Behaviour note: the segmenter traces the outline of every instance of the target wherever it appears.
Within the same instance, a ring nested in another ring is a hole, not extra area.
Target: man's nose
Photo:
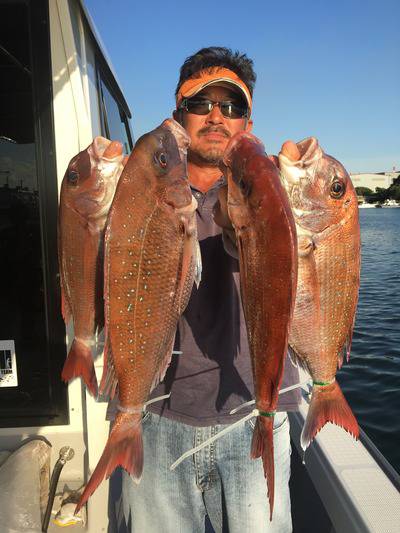
[[[222,124],[224,120],[224,117],[221,112],[219,105],[214,105],[212,109],[208,115],[207,116],[206,122],[210,124]]]

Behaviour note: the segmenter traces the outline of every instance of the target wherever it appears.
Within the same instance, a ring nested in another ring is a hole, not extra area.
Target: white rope
[[[247,406],[249,406],[255,404],[255,399],[248,401],[231,410],[229,414],[231,415],[236,413],[241,410]]]
[[[149,405],[158,401],[160,401],[164,399],[166,399],[170,397],[171,393],[164,395],[152,399],[146,402],[144,405],[145,408]]]
[[[203,448],[212,443],[231,431],[236,427],[250,419],[259,415],[259,409],[255,409],[239,420],[230,425],[218,433],[197,446],[191,449],[186,452],[181,456],[170,466],[170,470],[174,470],[183,460],[192,455],[196,453]],[[282,394],[291,390],[302,387],[310,383],[312,381],[308,378],[307,380],[290,386],[280,390],[278,394]],[[229,412],[233,414],[245,407],[254,404],[256,400],[252,400],[242,404],[236,408]]]
[[[287,387],[279,391],[279,394],[282,394],[291,390],[302,387],[310,383],[311,383],[311,379],[307,379],[307,380]],[[231,410],[229,414],[234,414],[247,406],[252,405],[256,402],[255,401],[254,399],[240,405],[237,407]]]
[[[134,414],[139,413],[146,410],[146,407],[151,404],[161,400],[166,399],[170,397],[170,392],[169,394],[163,395],[152,399],[146,402],[143,406],[143,408],[131,407],[124,407],[119,404],[117,404],[117,409],[121,412],[130,414]]]
[[[192,455],[206,446],[210,444],[229,432],[242,423],[256,416],[259,414],[258,409],[254,409],[252,412],[226,428],[212,437],[211,437],[199,445],[194,448],[187,451],[170,466],[170,470],[174,470],[183,460]]]

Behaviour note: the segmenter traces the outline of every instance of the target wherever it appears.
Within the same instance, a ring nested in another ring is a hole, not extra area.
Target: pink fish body
[[[199,282],[200,262],[195,213],[197,203],[192,195],[187,177],[186,156],[189,138],[183,128],[172,119],[167,119],[157,128],[138,140],[122,174],[108,220],[105,242],[105,299],[106,333],[105,366],[101,390],[113,396],[117,386],[119,393],[119,410],[103,454],[80,500],[78,509],[84,504],[105,476],[109,476],[119,464],[139,482],[142,474],[144,453],[142,440],[141,419],[143,407],[153,389],[163,377],[170,362],[177,322],[189,299],[194,281]]]
[[[344,354],[349,355],[358,297],[360,273],[360,234],[357,197],[349,175],[338,161],[324,153],[316,139],[311,137],[296,144],[290,141],[283,145],[279,158],[282,179],[289,196],[296,223],[298,237],[299,277],[294,314],[289,342],[292,351],[297,359],[309,372],[313,380],[313,391],[308,414],[301,436],[302,448],[306,449],[320,429],[329,421],[342,427],[356,438],[359,434],[358,424],[335,379],[337,368],[341,366]]]
[[[231,140],[225,152],[223,169],[228,181],[227,207],[230,219],[234,227],[239,255],[241,293],[251,356],[256,402],[259,413],[253,435],[251,454],[253,458],[261,457],[267,481],[271,520],[273,511],[274,495],[273,423],[288,345],[289,328],[294,306],[297,277],[297,246],[295,224],[286,193],[280,181],[278,168],[265,153],[264,145],[254,136],[248,133],[238,133]],[[220,197],[220,206],[224,210],[224,201]]]
[[[72,159],[68,167],[61,186],[58,226],[59,263],[62,295],[62,311],[66,325],[72,317],[74,328],[74,338],[62,372],[63,381],[69,381],[75,377],[81,376],[91,394],[97,396],[97,382],[94,369],[91,347],[94,343],[96,333],[102,329],[104,322],[103,299],[103,242],[106,219],[115,191],[118,179],[123,169],[123,160],[122,145],[118,142],[113,142],[101,137],[96,137],[90,146]]]

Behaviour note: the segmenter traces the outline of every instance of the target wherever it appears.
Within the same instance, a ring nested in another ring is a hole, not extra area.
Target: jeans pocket
[[[149,411],[145,411],[142,416],[141,420],[142,424],[142,426],[148,421],[150,420],[151,416],[151,412]]]
[[[275,415],[274,422],[274,427],[273,432],[274,434],[280,431],[285,425],[288,419],[287,413],[278,413]],[[250,426],[251,430],[254,430],[257,417],[253,417],[245,422]]]
[[[280,412],[275,416],[273,433],[275,434],[284,428],[288,420],[288,417],[286,412]]]

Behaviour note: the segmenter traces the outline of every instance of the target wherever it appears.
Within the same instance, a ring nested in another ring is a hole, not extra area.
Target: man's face
[[[188,153],[188,160],[194,162],[217,166],[219,163],[230,138],[236,133],[243,130],[250,131],[252,126],[252,121],[246,118],[232,119],[225,117],[221,112],[219,106],[214,106],[210,113],[206,115],[198,115],[184,111],[182,113],[183,120],[182,124],[191,138],[191,144]],[[237,102],[241,102],[241,96],[233,89],[216,85],[210,85],[196,95],[196,99],[205,99],[214,102],[226,101]]]

